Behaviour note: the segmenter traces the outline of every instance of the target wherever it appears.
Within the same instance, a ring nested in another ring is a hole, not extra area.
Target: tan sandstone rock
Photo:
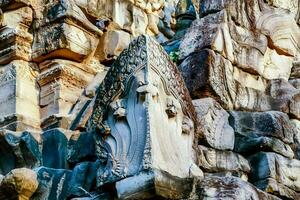
[[[230,126],[228,120],[229,115],[216,101],[211,98],[203,98],[205,99],[194,100],[193,103],[195,107],[197,115],[197,119],[199,123],[199,131],[200,137],[204,139],[210,146],[216,149],[223,150],[232,150],[234,146],[234,130]]]
[[[0,93],[5,95],[1,96],[0,100],[1,120],[1,126],[7,126],[7,128],[15,130],[24,130],[25,127],[30,128],[39,129],[40,115],[39,106],[38,108],[39,96],[38,89],[35,80],[37,76],[37,67],[34,63],[30,63],[20,60],[15,60],[8,64],[0,67]]]
[[[3,179],[0,186],[0,197],[3,199],[12,199],[25,200],[29,200],[33,193],[37,190],[38,186],[37,176],[35,172],[29,169],[23,168],[18,168],[20,169],[15,169],[8,173]]]
[[[96,70],[91,68],[85,64],[81,64],[71,61],[57,59],[46,61],[40,64],[41,74],[37,78],[38,83],[41,89],[40,92],[40,99],[39,104],[41,107],[41,119],[44,120],[54,115],[60,116],[67,116],[69,113],[72,107],[76,102],[85,88],[93,78],[96,73]]]
[[[31,44],[33,40],[33,37],[31,33],[29,33],[29,28],[33,19],[33,10],[29,7],[23,7],[16,10],[8,11],[3,14],[3,21],[1,26],[0,24],[0,64],[6,64],[14,60],[18,60],[18,59],[27,61],[31,61]]]
[[[40,62],[50,58],[63,58],[81,62],[93,53],[99,41],[99,37],[103,32],[99,29],[88,20],[80,8],[71,0],[64,2],[59,1],[47,4],[44,8],[43,12],[43,16],[36,20],[34,25],[37,30],[33,40],[32,59],[36,62]]]

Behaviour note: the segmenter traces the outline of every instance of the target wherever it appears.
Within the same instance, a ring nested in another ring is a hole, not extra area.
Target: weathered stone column
[[[2,3],[1,6],[2,9],[0,23],[0,93],[2,94],[0,100],[0,127],[18,131],[28,129],[39,129],[40,124],[40,120],[38,92],[39,90],[35,80],[38,74],[37,65],[31,62],[31,45],[33,40],[33,36],[29,29],[33,20],[33,11],[31,5],[31,3],[26,1],[17,3],[13,1],[8,3]]]

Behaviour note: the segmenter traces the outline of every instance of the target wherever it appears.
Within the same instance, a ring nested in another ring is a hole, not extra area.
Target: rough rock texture
[[[42,152],[43,162],[42,166],[58,169],[66,169],[67,167],[67,146],[68,140],[66,136],[61,130],[57,129],[53,129],[45,132],[41,135],[43,143],[41,144],[43,145]]]
[[[199,130],[208,144],[212,147],[216,149],[223,150],[232,150],[234,146],[234,131],[230,125],[228,121],[229,114],[214,100],[210,98],[203,98],[205,99],[194,100],[192,104],[196,107],[197,118],[199,122]]]
[[[240,179],[235,177],[219,176],[207,176],[203,181],[198,184],[195,193],[191,198],[194,199],[201,199],[205,200],[212,199],[234,199],[249,200],[247,199],[260,200],[262,199],[267,200],[280,200],[276,196],[270,195],[261,191],[253,186],[253,185]]]
[[[39,184],[36,173],[34,171],[24,168],[19,168],[13,170],[5,176],[1,182],[0,187],[0,195],[1,199],[12,199],[29,200],[31,196],[35,193],[37,189]]]
[[[6,174],[15,168],[20,168],[24,167],[29,168],[33,168],[37,167],[41,165],[41,158],[42,160],[41,154],[39,150],[39,145],[32,134],[28,132],[18,133],[13,132],[9,131],[2,131],[0,135],[0,151],[1,155],[0,160],[0,174]]]
[[[249,157],[252,168],[252,170],[250,178],[252,182],[256,182],[264,179],[271,178],[299,193],[300,189],[299,185],[300,179],[300,172],[299,174],[300,166],[300,161],[295,159],[289,159],[275,153],[269,153],[261,152]]]
[[[119,199],[249,199],[259,200],[300,199],[300,0],[97,0],[0,0],[0,199],[66,200]]]
[[[287,144],[276,138],[270,137],[259,136],[255,134],[250,134],[244,137],[245,136],[236,135],[235,146],[235,151],[245,155],[247,155],[260,151],[268,151],[275,152],[289,158],[293,158],[295,156],[293,151],[290,145]]]
[[[66,199],[68,195],[68,187],[70,182],[71,174],[72,173],[70,170],[58,169],[50,169],[45,167],[41,167],[41,168],[36,169],[37,176],[39,183],[39,185],[36,192],[32,197],[32,199],[52,199],[56,200],[61,199]]]
[[[297,116],[298,109],[294,108],[298,101],[294,95],[298,94],[299,90],[292,93],[288,96],[278,93],[274,96],[268,89],[274,79],[279,79],[288,80],[293,66],[293,61],[297,60],[299,56],[299,28],[292,16],[285,10],[272,7],[260,1],[254,1],[249,2],[240,0],[234,1],[229,0],[225,1],[211,1],[207,0],[200,3],[200,12],[203,17],[195,20],[185,35],[180,45],[179,52],[180,68],[189,87],[192,98],[200,98],[204,96],[211,96],[215,98],[227,109],[243,109],[255,111],[280,110]],[[197,66],[191,63],[199,63]]]
[[[300,159],[300,121],[296,120],[292,120],[292,122],[294,126],[297,130],[296,134],[294,136],[294,141],[293,148],[295,152],[295,155],[297,159]]]
[[[286,143],[291,144],[294,140],[294,136],[297,132],[297,131],[290,121],[288,116],[286,114],[279,112],[231,112],[231,123],[236,133],[245,136],[249,134],[254,134],[260,136],[264,136],[277,138],[281,140]]]
[[[208,148],[204,146],[199,146],[197,150],[196,150],[198,157],[198,166],[202,168],[207,172],[228,172],[226,171],[242,172],[249,173],[251,168],[248,162],[245,158],[238,154],[232,152],[226,151],[221,151]]]

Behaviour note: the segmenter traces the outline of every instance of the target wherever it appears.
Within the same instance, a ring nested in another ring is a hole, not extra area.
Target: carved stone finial
[[[156,183],[152,187],[158,187],[157,185],[168,188],[177,194],[182,195],[181,188],[181,181],[171,186],[170,182],[179,179],[191,178],[195,176],[203,176],[200,169],[194,169],[191,176],[191,166],[196,166],[193,160],[192,149],[195,121],[195,111],[191,99],[178,70],[160,45],[148,36],[140,36],[132,42],[130,46],[125,50],[121,54],[112,66],[103,82],[100,86],[95,103],[93,114],[89,122],[90,129],[94,130],[97,126],[102,130],[97,142],[98,156],[102,159],[102,164],[98,171],[97,183],[99,187],[107,183],[117,182],[117,190],[121,196],[130,194],[121,194],[122,179],[134,176],[141,177],[139,188],[148,181],[142,178],[146,172],[151,174],[145,175]],[[163,196],[170,195],[162,191],[157,191]],[[138,193],[142,195],[143,191],[139,190]]]

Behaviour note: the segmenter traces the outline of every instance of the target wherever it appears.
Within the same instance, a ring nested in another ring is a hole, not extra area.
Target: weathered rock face
[[[7,64],[14,60],[21,60],[30,61],[31,57],[31,44],[33,40],[33,37],[31,33],[29,33],[29,28],[33,20],[33,10],[29,7],[23,7],[13,11],[5,12],[2,16],[3,20],[1,23],[1,29],[0,33],[1,35],[1,39],[0,64]]]
[[[287,81],[289,79],[294,60],[298,59],[299,51],[300,31],[292,15],[290,15],[282,9],[271,7],[259,1],[252,1],[249,4],[245,1],[201,1],[200,12],[203,17],[194,21],[191,27],[185,35],[180,45],[179,59],[181,63],[179,67],[183,74],[190,91],[193,98],[201,98],[204,96],[214,96],[226,109],[238,109],[259,111],[278,110],[290,113],[298,117],[297,112],[295,108],[298,104],[295,95],[299,93],[299,90],[295,90],[289,97],[279,94],[276,95],[270,94],[268,89],[272,84],[272,79],[282,79]]]
[[[1,127],[5,127],[10,130],[21,131],[27,128],[35,129],[39,129],[40,117],[38,102],[38,94],[39,96],[37,85],[35,81],[37,74],[36,69],[36,65],[33,63],[29,63],[22,60],[15,60],[10,63],[6,65],[0,67],[0,92],[7,95],[0,97],[1,121]]]
[[[46,4],[41,12],[43,14],[33,23],[36,30],[34,38],[32,53],[32,59],[37,62],[40,62],[50,58],[59,58],[62,54],[64,58],[77,61],[82,61],[86,58],[91,55],[99,42],[98,38],[102,33],[97,27],[90,22],[81,10],[75,3],[73,0],[67,1],[61,0],[63,1],[53,1]],[[80,24],[82,26],[76,26],[76,24]]]
[[[27,132],[19,133],[8,131],[2,131],[0,135],[1,139],[0,138],[1,143],[0,152],[2,156],[0,158],[0,174],[6,174],[15,168],[20,168],[24,167],[29,168],[34,168],[40,166],[42,158],[39,150],[39,146],[38,142],[31,133]]]
[[[38,83],[41,89],[40,92],[40,100],[39,104],[41,108],[40,111],[41,117],[44,121],[54,116],[67,117],[71,109],[83,92],[85,87],[92,81],[98,69],[91,69],[89,66],[66,60],[56,59],[50,61],[46,61],[40,64],[41,72],[37,78]],[[86,76],[82,76],[83,73]]]
[[[262,199],[269,200],[280,200],[276,197],[263,192],[256,188],[251,184],[240,179],[235,177],[217,176],[207,176],[203,181],[198,184],[195,194],[190,198],[195,199],[201,199],[205,200],[212,199],[240,199],[244,200],[253,199],[258,200]]]
[[[205,136],[203,136],[206,142],[212,147],[216,149],[223,150],[232,150],[234,146],[234,131],[229,124],[228,120],[229,114],[214,100],[210,98],[203,98],[205,99],[194,100],[193,103],[196,109],[197,118],[199,122],[199,132]]]
[[[235,132],[241,135],[246,136],[249,134],[255,134],[259,136],[264,136],[277,138],[289,144],[293,143],[294,139],[294,135],[295,135],[297,131],[290,121],[288,115],[280,112],[275,112],[272,111],[268,112],[231,112],[231,123],[235,130]]]
[[[30,198],[37,189],[39,184],[38,182],[36,173],[34,171],[24,168],[18,168],[20,169],[15,169],[5,176],[1,182],[0,187],[0,197],[3,199],[12,199],[29,200]]]
[[[248,162],[245,158],[238,154],[232,152],[216,150],[203,146],[199,146],[196,152],[197,152],[198,158],[198,166],[202,168],[207,172],[242,172],[249,173],[250,171],[250,167]]]
[[[153,0],[149,1],[107,0],[0,0],[0,199],[66,200],[111,199],[253,199],[261,200],[300,199],[300,0]]]
[[[300,121],[296,120],[292,120],[292,122],[297,131],[294,136],[294,141],[293,148],[295,152],[295,155],[297,159],[300,159]]]
[[[289,198],[294,198],[295,196],[299,197],[299,194],[296,193],[299,192],[299,181],[300,179],[299,174],[300,164],[299,160],[291,159],[284,158],[284,157],[274,153],[267,153],[261,152],[254,155],[249,158],[252,168],[251,176],[250,177],[252,182],[256,185],[261,189],[268,191],[275,194],[279,194],[284,197]],[[270,191],[270,188],[273,188],[273,191]]]

